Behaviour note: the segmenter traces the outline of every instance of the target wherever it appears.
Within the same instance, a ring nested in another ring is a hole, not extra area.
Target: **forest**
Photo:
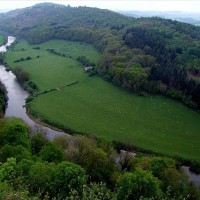
[[[96,199],[115,200],[115,199],[122,200],[134,199],[138,200],[149,199],[155,199],[172,200],[183,199],[196,200],[200,198],[199,193],[195,186],[189,182],[187,176],[181,171],[179,163],[170,158],[138,154],[135,156],[125,151],[118,152],[114,149],[112,144],[98,138],[81,136],[62,136],[58,137],[52,141],[48,141],[45,136],[45,132],[39,127],[31,129],[22,121],[18,119],[0,119],[0,199],[35,199],[66,199],[70,200],[75,199],[92,200]]]
[[[8,66],[13,61],[13,66],[22,65],[12,69],[18,80],[32,96],[26,102],[31,104],[32,98],[36,96],[45,97],[39,94],[45,94],[51,90],[44,84],[45,80],[42,76],[42,72],[51,73],[48,68],[42,69],[42,62],[36,66],[41,68],[37,84],[33,82],[34,68],[29,68],[29,73],[25,70],[24,63],[33,61],[37,63],[48,56],[49,61],[63,62],[65,66],[54,71],[54,75],[67,69],[69,73],[67,79],[76,78],[76,82],[72,81],[68,85],[78,82],[83,76],[85,81],[80,88],[71,89],[71,94],[77,95],[77,91],[92,91],[90,81],[95,85],[95,91],[107,91],[106,98],[113,94],[111,107],[105,107],[115,114],[113,107],[115,95],[120,94],[119,90],[115,91],[112,87],[105,84],[98,76],[128,92],[123,94],[123,98],[128,101],[128,105],[132,102],[129,93],[138,94],[138,98],[142,96],[151,98],[151,94],[161,94],[175,99],[196,110],[200,109],[200,27],[180,22],[158,18],[137,18],[127,17],[111,11],[94,8],[80,7],[76,8],[48,3],[43,3],[29,8],[12,11],[0,15],[0,29],[3,34],[16,36],[19,43],[10,51],[14,56],[0,57],[0,62]],[[168,154],[142,150],[131,154],[135,149],[133,145],[125,144],[126,151],[122,151],[124,143],[104,139],[95,134],[66,136],[58,137],[53,140],[48,140],[44,131],[39,127],[30,128],[23,120],[12,118],[14,119],[0,119],[0,199],[46,199],[91,200],[95,199],[116,200],[157,200],[180,200],[184,199],[193,200],[200,200],[200,193],[196,186],[190,181],[181,168],[182,164],[191,165],[199,173],[199,163],[176,156],[167,157]],[[84,47],[89,49],[90,54],[95,52],[92,48],[96,48],[95,60],[88,59],[88,56],[77,56],[60,51],[63,40],[71,47],[80,47],[77,51],[81,52]],[[0,110],[2,114],[6,104],[6,92],[4,86],[0,84]],[[96,68],[88,75],[82,73],[81,65],[87,66],[91,65]],[[52,94],[51,98],[62,99],[68,91],[61,92],[53,87],[53,90],[59,92],[55,98]],[[48,79],[52,81],[48,86],[62,82],[66,78],[64,72],[60,80]],[[75,72],[71,66],[67,66],[67,62],[77,67]],[[126,104],[120,99],[116,105]],[[105,118],[105,122],[111,126],[109,118]],[[86,101],[95,97],[87,95]],[[6,38],[2,37],[0,43],[4,43]],[[146,141],[140,138],[140,142],[144,145]],[[106,131],[103,136],[110,137]],[[48,47],[48,42],[55,48]],[[82,101],[84,95],[79,94]],[[35,100],[35,106],[40,105]],[[97,125],[92,123],[90,128]],[[154,136],[152,131],[149,138]],[[95,80],[89,78],[95,76]],[[100,105],[98,109],[103,110]],[[24,48],[19,49],[18,45]],[[102,85],[108,88],[101,88]],[[19,57],[14,55],[24,55]],[[116,132],[112,136],[116,137]]]
[[[0,15],[0,29],[9,34],[26,39],[33,44],[41,43],[53,39],[61,39],[84,42],[93,44],[99,51],[103,53],[102,57],[98,63],[96,68],[100,76],[127,90],[136,92],[141,95],[145,95],[151,93],[162,94],[181,101],[185,104],[196,109],[200,107],[200,85],[199,78],[200,72],[199,63],[200,49],[199,51],[200,44],[199,39],[200,27],[176,21],[157,18],[137,18],[127,17],[111,11],[94,8],[80,7],[76,8],[72,7],[46,3],[36,5],[27,9],[13,11]]]

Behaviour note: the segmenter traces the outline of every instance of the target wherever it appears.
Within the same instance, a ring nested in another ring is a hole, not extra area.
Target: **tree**
[[[54,141],[49,141],[51,142],[48,142],[46,146],[42,147],[41,152],[40,150],[39,156],[44,160],[49,162],[53,162],[57,163],[63,161],[64,159],[64,154],[63,150],[59,144]]]
[[[28,132],[28,126],[22,121],[18,119],[14,119],[6,121],[5,125],[3,129],[3,144],[16,145],[21,145],[27,148],[30,148],[30,142]]]
[[[6,162],[7,159],[11,157],[17,158],[16,159],[18,162],[23,159],[31,159],[31,152],[26,148],[21,145],[13,146],[9,145],[5,145],[5,147],[4,145],[0,151],[0,161],[2,162]]]
[[[31,147],[33,154],[38,155],[42,148],[46,145],[48,141],[44,134],[42,133],[35,133],[31,138]]]
[[[16,67],[13,72],[14,72],[14,73],[16,76],[18,81],[22,84],[23,84],[30,79],[30,77],[29,73],[25,72],[22,68],[18,67]],[[24,61],[24,58],[21,58],[21,61]]]
[[[50,185],[54,182],[53,181],[52,179],[55,168],[55,164],[54,163],[42,162],[35,162],[30,168],[28,177],[27,177],[29,185],[29,191],[33,194],[40,192],[42,195],[43,196],[48,193],[50,194],[52,189]]]
[[[86,181],[86,177],[84,169],[77,165],[66,161],[62,161],[64,162],[59,163],[56,167],[53,174],[53,181],[52,179],[53,188],[52,186],[53,191],[52,191],[54,196],[57,196],[57,193],[59,197],[62,198],[66,197],[69,193],[72,188],[73,191],[73,189],[77,191],[80,196],[82,195],[83,187]]]
[[[127,172],[122,175],[121,179],[119,182],[119,187],[117,197],[118,200],[137,200],[141,198],[139,197],[145,197],[150,198],[154,197],[159,199],[161,197],[162,193],[160,188],[158,179],[153,176],[150,172],[144,171],[140,169],[137,169],[133,172]]]
[[[151,167],[150,169],[153,175],[159,178],[162,177],[162,173],[163,173],[165,169],[173,167],[175,167],[175,160],[171,159],[172,158],[162,157],[155,157],[151,159],[150,164],[151,162]]]
[[[16,168],[17,164],[16,163],[16,159],[14,158],[9,158],[8,157],[7,162],[3,163],[0,167],[0,182],[3,181],[8,181],[13,179],[14,176],[15,178],[16,174]]]
[[[68,145],[66,145],[65,153],[66,159],[72,162],[80,165],[86,170],[87,174],[91,176],[91,179],[95,181],[99,181],[110,182],[110,178],[115,169],[114,162],[114,160],[110,157],[108,153],[97,147],[95,143],[90,139],[85,137],[79,136],[78,137],[70,138],[71,137],[67,137],[65,138],[69,140]]]

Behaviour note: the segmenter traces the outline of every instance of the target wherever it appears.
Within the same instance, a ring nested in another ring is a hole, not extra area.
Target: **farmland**
[[[84,43],[54,40],[38,45],[30,45],[25,41],[21,41],[14,47],[13,51],[9,51],[6,55],[6,62],[12,67],[20,66],[31,75],[31,80],[39,86],[40,91],[47,90],[53,88],[58,88],[58,90],[38,96],[34,100],[30,102],[31,109],[40,116],[51,122],[61,125],[66,129],[84,133],[94,134],[108,140],[115,140],[133,144],[141,148],[170,155],[176,155],[188,159],[192,159],[200,161],[200,151],[199,142],[200,136],[199,132],[200,128],[200,114],[173,100],[159,96],[150,96],[144,97],[129,93],[118,88],[96,76],[92,77],[88,77],[80,63],[76,61],[77,56],[85,56],[94,63],[100,58],[100,54],[90,45]],[[58,52],[64,53],[68,57],[64,57],[52,54],[45,50],[49,48],[54,49]],[[25,58],[29,56],[33,59],[16,63],[15,61],[21,58]],[[65,85],[76,81],[80,82],[70,87],[61,87]],[[32,48],[40,47],[37,50]]]

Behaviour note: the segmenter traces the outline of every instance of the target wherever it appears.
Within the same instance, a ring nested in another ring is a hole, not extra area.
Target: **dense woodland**
[[[158,18],[142,18],[136,19],[118,14],[110,11],[84,7],[74,8],[51,4],[39,4],[33,7],[9,12],[5,14],[0,14],[0,28],[4,33],[28,40],[32,44],[38,44],[53,39],[64,39],[89,43],[94,45],[103,55],[97,64],[92,63],[96,68],[96,72],[105,79],[127,90],[135,92],[141,95],[147,95],[151,93],[163,94],[181,101],[191,107],[200,108],[200,41],[200,28],[195,26],[175,21]],[[112,144],[94,137],[72,136],[59,137],[52,141],[48,141],[43,130],[38,127],[32,130],[23,122],[17,119],[1,119],[0,124],[0,199],[100,199],[161,199],[165,200],[182,199],[200,199],[199,192],[189,181],[180,169],[180,164],[171,158],[151,156],[139,153],[133,158],[128,153],[122,154],[116,151]],[[29,80],[29,75],[17,67],[14,71],[21,83],[29,83],[25,86],[37,91],[37,86]],[[5,89],[0,85],[0,108],[2,111],[5,101]],[[86,57],[79,57],[78,61],[86,65],[91,65]]]
[[[126,152],[117,153],[113,148],[112,144],[105,141],[93,137],[75,136],[64,136],[58,137],[52,141],[48,141],[45,136],[45,132],[39,127],[31,129],[19,119],[1,119],[0,125],[0,199],[77,199],[90,200],[99,199],[112,200],[116,199],[120,200],[131,199],[155,199],[172,200],[183,199],[196,200],[200,198],[198,191],[188,180],[186,176],[179,168],[179,164],[170,158],[164,157],[146,156],[140,153],[134,157],[130,154]]]
[[[19,38],[25,38],[31,43],[35,44],[47,41],[51,39],[64,39],[91,43],[103,54],[97,66],[98,73],[107,80],[111,81],[115,84],[131,91],[137,92],[138,94],[145,95],[149,93],[160,93],[182,101],[187,105],[196,108],[200,108],[200,63],[199,59],[200,53],[200,41],[199,43],[200,28],[192,25],[175,21],[158,18],[141,18],[137,19],[125,16],[111,11],[94,8],[81,7],[75,8],[52,4],[39,4],[31,8],[13,11],[0,15],[0,29],[6,33],[17,36]]]

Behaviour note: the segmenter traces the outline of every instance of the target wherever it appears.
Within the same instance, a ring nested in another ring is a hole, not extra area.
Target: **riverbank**
[[[0,80],[0,116],[3,116],[6,108],[8,98],[7,97],[7,92],[5,87]]]
[[[16,79],[16,77],[11,71],[7,71],[5,66],[1,65],[0,66],[0,79],[7,91],[7,96],[8,98],[6,110],[5,109],[4,117],[15,117],[23,119],[29,126],[33,128],[38,125],[46,132],[47,138],[51,140],[57,136],[65,135],[66,133],[58,131],[52,130],[51,128],[43,126],[39,124],[38,124],[31,119],[29,117],[26,113],[25,105],[26,103],[26,99],[29,95],[19,84]],[[15,40],[15,38],[13,37],[8,37],[8,41],[6,45],[0,47],[0,52],[5,52],[7,51],[7,47],[11,45]]]
[[[7,42],[7,37],[4,35],[0,33],[0,46],[5,45]]]
[[[26,103],[25,100],[28,96],[28,93],[21,88],[17,82],[15,75],[11,73],[13,72],[8,72],[4,69],[3,68],[1,73],[3,78],[7,77],[7,81],[5,78],[5,83],[6,83],[10,93],[9,94],[9,105],[5,115],[9,117],[13,116],[21,118],[26,122],[32,127],[35,125],[41,124],[40,118],[38,119],[39,124],[34,118],[30,118],[28,113],[26,113],[26,109],[24,107]],[[88,84],[82,89],[86,89],[85,92],[89,90],[96,89],[96,88],[100,90],[101,89],[106,87],[100,87],[97,85],[95,85],[99,87],[93,87],[91,88],[92,85],[89,83],[95,84],[95,83],[94,79],[90,78],[92,79],[84,79],[84,84]],[[51,139],[59,135],[62,135],[66,133],[57,131],[50,129],[52,130],[48,130],[48,135],[48,139]],[[93,96],[87,94],[88,100],[84,105],[84,109],[88,107],[86,105],[90,106],[93,102],[90,101],[93,99]],[[70,99],[65,96],[71,97],[68,95],[71,90],[67,90],[65,91],[64,101],[68,100]],[[112,92],[118,90],[112,86],[109,85],[111,91],[112,88]],[[51,93],[47,93],[49,94],[42,95],[36,98],[41,98],[42,96],[49,97],[50,96],[47,95],[51,95]],[[51,104],[51,107],[47,106],[46,107],[47,111],[51,111],[52,106]],[[108,87],[107,83],[103,82],[100,79],[96,78],[99,80],[99,84],[101,84],[105,83]],[[62,91],[55,91],[56,95],[60,95]],[[99,92],[100,96],[98,96],[97,100],[101,98],[101,94],[103,94]],[[52,124],[54,127],[58,125],[53,121],[54,123]],[[96,114],[99,112],[94,112],[93,108],[93,113],[96,115],[95,120],[97,116]],[[101,138],[101,136],[95,134],[97,138]],[[55,116],[57,116],[58,112],[58,110],[56,110]],[[69,116],[73,114],[73,112],[69,112]],[[51,101],[52,104],[54,102],[50,100],[50,97],[47,101]],[[79,90],[80,94],[84,93],[84,92]],[[76,89],[77,85],[74,85],[76,86],[71,88]],[[49,124],[52,123],[49,121],[45,121]],[[72,98],[73,103],[76,98]],[[79,114],[84,113],[79,110]],[[72,130],[67,129],[70,130],[66,132],[72,132]],[[102,105],[100,101],[98,105]],[[121,103],[121,101],[119,105],[118,109],[120,107]],[[115,99],[112,98],[112,103]],[[66,109],[63,109],[64,112],[66,112]],[[103,123],[101,120],[101,127]],[[144,150],[142,151],[140,147],[141,152],[144,152]],[[82,84],[83,82],[82,80],[80,84]],[[87,102],[91,102],[88,105]],[[49,131],[53,133],[51,135]],[[104,131],[104,134],[106,134],[106,131]],[[75,132],[79,134],[81,133],[79,132]],[[150,151],[146,152],[150,154]],[[73,119],[76,120],[75,116]],[[24,51],[22,53],[23,57]],[[48,127],[43,128],[48,129]],[[67,104],[70,105],[74,105],[72,104]],[[63,128],[62,126],[62,129],[67,130]],[[67,108],[69,109],[69,105]],[[68,122],[66,118],[65,120]],[[121,93],[120,91],[119,96]],[[153,98],[152,101],[150,102],[153,102]],[[95,129],[91,130],[94,131]],[[83,73],[82,70],[81,73]],[[136,97],[139,98],[141,97]],[[163,107],[165,106],[164,104]]]

